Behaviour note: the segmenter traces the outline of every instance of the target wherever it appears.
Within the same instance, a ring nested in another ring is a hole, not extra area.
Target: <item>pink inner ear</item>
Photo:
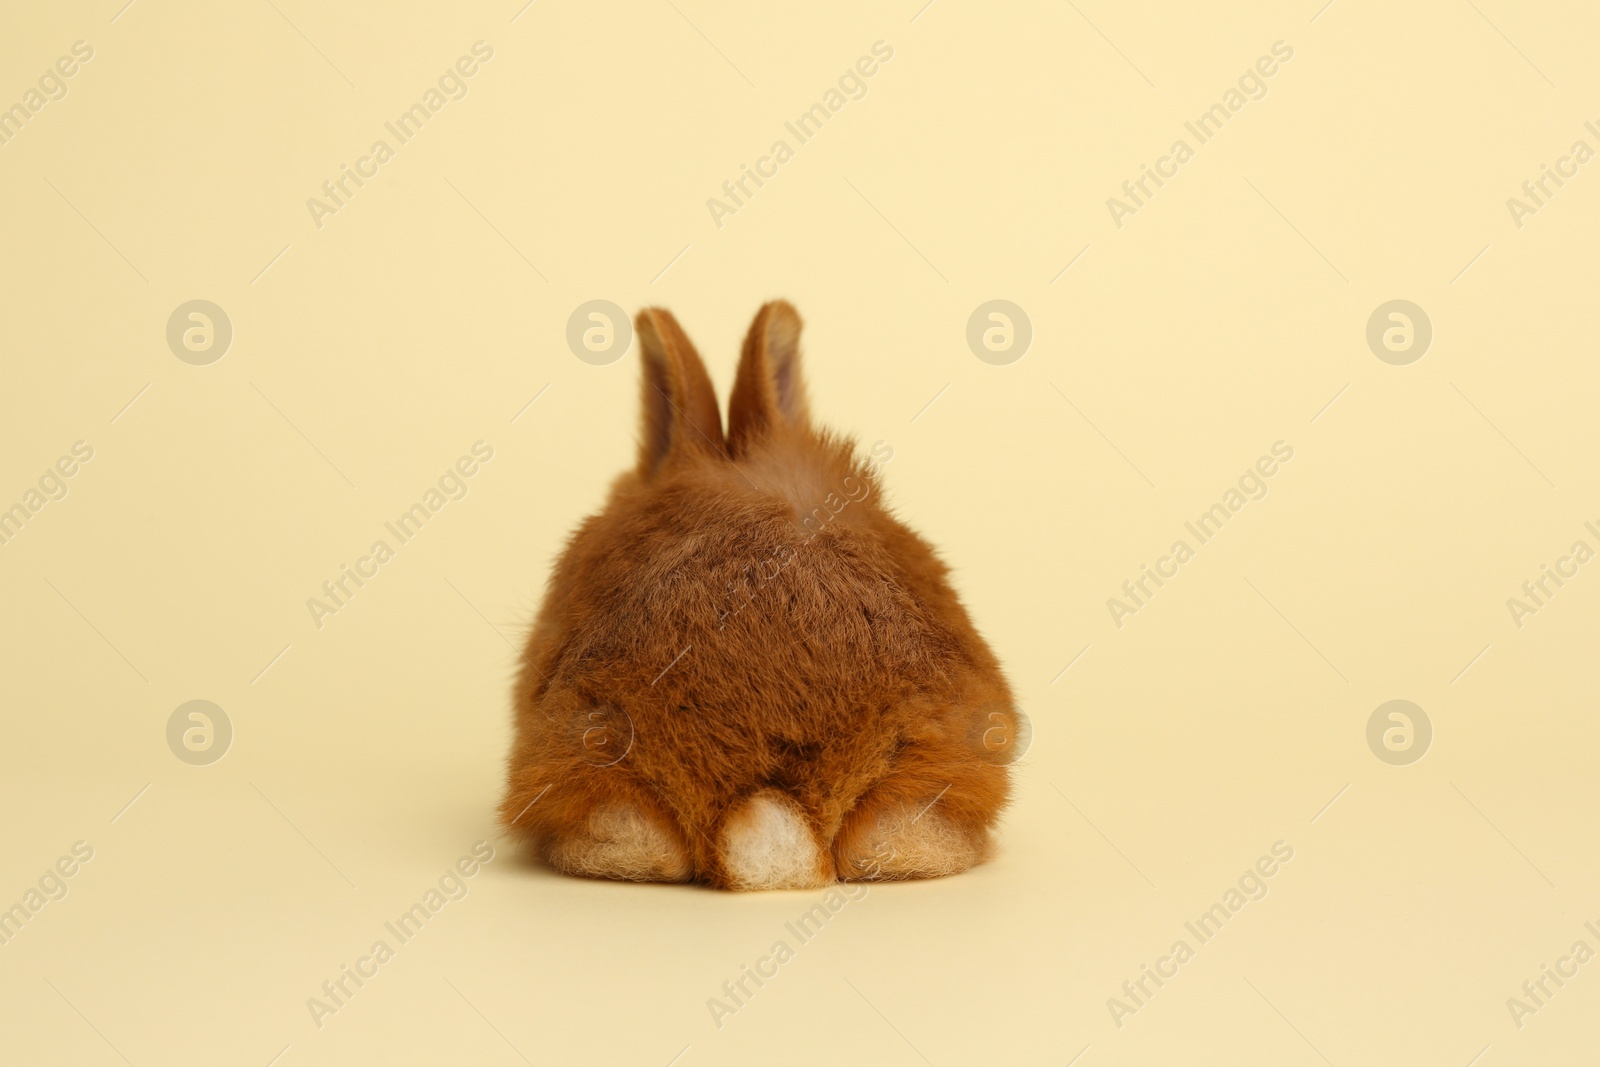
[[[787,420],[793,421],[804,414],[804,398],[799,373],[799,323],[791,309],[788,314],[774,311],[768,319],[765,337],[766,352],[778,414]]]
[[[674,412],[667,396],[663,390],[656,374],[650,374],[650,388],[645,396],[646,418],[646,443],[652,466],[661,463],[672,443],[672,424]]]
[[[795,375],[796,363],[791,354],[778,355],[773,375],[773,383],[779,412],[786,418],[792,419],[796,415],[797,401],[795,386]]]

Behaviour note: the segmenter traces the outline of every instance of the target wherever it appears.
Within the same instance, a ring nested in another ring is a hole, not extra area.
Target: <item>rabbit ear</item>
[[[790,304],[781,300],[768,303],[761,308],[752,323],[744,343],[729,408],[728,450],[735,456],[746,453],[756,441],[774,427],[784,424],[800,428],[809,427],[808,405],[800,369],[799,339],[802,325],[800,317]]]
[[[639,465],[639,475],[649,478],[669,459],[689,455],[725,457],[727,453],[716,395],[701,359],[674,316],[664,309],[646,308],[634,318],[642,354],[642,420]]]

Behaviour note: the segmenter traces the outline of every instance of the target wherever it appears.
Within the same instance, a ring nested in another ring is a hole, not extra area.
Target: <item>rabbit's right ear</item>
[[[779,425],[809,428],[808,406],[800,366],[799,340],[802,322],[792,305],[780,300],[765,304],[754,318],[744,343],[729,406],[728,452],[736,457],[748,452],[753,443]]]
[[[635,317],[635,329],[640,341],[642,357],[642,420],[638,473],[648,479],[669,460],[686,456],[727,457],[719,408],[711,381],[696,350],[672,314],[664,309],[646,308]]]

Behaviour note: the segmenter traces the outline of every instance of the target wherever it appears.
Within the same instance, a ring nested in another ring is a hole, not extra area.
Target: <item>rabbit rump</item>
[[[508,833],[533,845],[550,865],[569,874],[643,881],[695,881],[740,890],[817,887],[839,880],[931,877],[963,871],[990,855],[990,831],[1006,801],[1019,721],[998,663],[960,605],[932,548],[880,505],[877,467],[894,453],[882,441],[860,458],[853,442],[812,427],[801,374],[798,314],[784,301],[762,307],[743,345],[724,433],[717,400],[701,359],[670,312],[646,309],[634,320],[643,362],[641,438],[637,466],[616,479],[604,510],[582,522],[553,571],[515,689],[515,737],[500,818]]]

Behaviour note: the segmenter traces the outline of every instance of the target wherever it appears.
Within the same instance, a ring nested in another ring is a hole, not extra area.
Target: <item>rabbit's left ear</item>
[[[644,478],[652,477],[668,460],[689,456],[727,457],[719,408],[711,381],[696,350],[672,314],[661,308],[646,308],[635,317],[635,328],[642,349],[642,424],[638,472]]]

